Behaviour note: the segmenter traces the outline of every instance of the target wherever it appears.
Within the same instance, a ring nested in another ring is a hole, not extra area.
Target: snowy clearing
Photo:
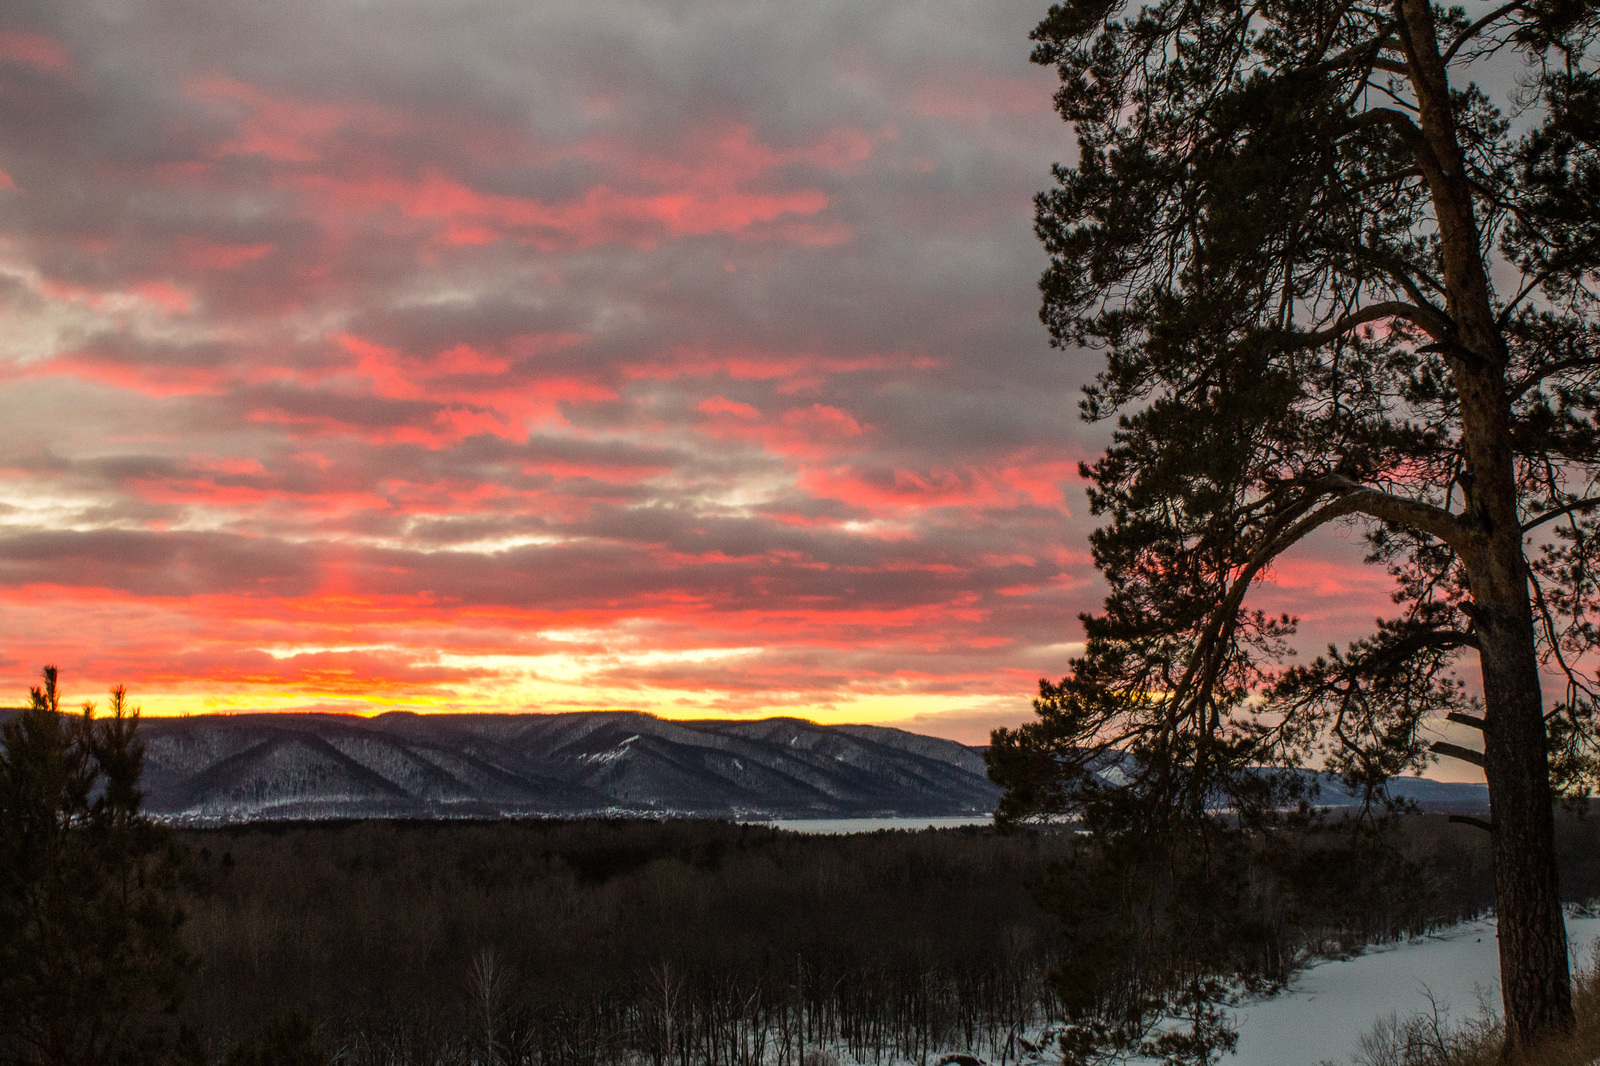
[[[1433,936],[1373,950],[1353,959],[1324,962],[1302,972],[1283,995],[1242,1006],[1238,1012],[1240,1039],[1236,1055],[1223,1060],[1229,1066],[1313,1066],[1322,1060],[1346,1065],[1357,1050],[1358,1039],[1391,1012],[1403,1017],[1431,1010],[1429,996],[1457,1022],[1478,1014],[1482,1005],[1499,1014],[1498,964],[1493,920],[1466,923]],[[1574,967],[1591,965],[1600,931],[1600,918],[1567,918]]]

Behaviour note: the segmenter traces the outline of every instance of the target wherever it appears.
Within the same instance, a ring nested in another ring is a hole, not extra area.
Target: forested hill
[[[255,714],[146,720],[146,807],[154,813],[196,823],[335,817],[419,817],[665,813],[728,817],[786,817],[933,816],[989,812],[998,796],[977,750],[953,742],[878,726],[822,726],[796,719],[673,722],[634,712],[584,712],[563,714],[382,715],[372,718],[317,714]]]

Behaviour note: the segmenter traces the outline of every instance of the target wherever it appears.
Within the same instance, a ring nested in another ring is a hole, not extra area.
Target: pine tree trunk
[[[1524,584],[1520,603],[1487,605],[1475,595],[1485,701],[1485,767],[1490,793],[1501,984],[1509,1045],[1524,1048],[1544,1035],[1571,1030],[1573,1018],[1566,932],[1560,904],[1544,723],[1531,620]]]
[[[1485,701],[1484,748],[1491,807],[1501,981],[1509,1050],[1525,1047],[1546,1035],[1570,1030],[1573,1020],[1566,936],[1560,903],[1545,724],[1511,434],[1506,347],[1495,316],[1473,196],[1458,135],[1448,79],[1429,0],[1396,0],[1397,27],[1417,101],[1418,140],[1413,147],[1434,205],[1452,335],[1438,338],[1448,358],[1459,405],[1470,543],[1460,553],[1469,580]]]

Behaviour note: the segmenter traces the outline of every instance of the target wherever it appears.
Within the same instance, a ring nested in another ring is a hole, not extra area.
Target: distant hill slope
[[[1441,812],[1487,811],[1489,807],[1487,784],[1464,782],[1444,782],[1426,778],[1402,776],[1389,780],[1389,791],[1395,798],[1414,802],[1421,810]],[[1317,802],[1327,806],[1349,806],[1358,802],[1357,798],[1335,780],[1324,777],[1321,783],[1322,791]]]
[[[146,742],[146,808],[159,816],[202,824],[271,819],[370,817],[476,817],[604,814],[677,814],[743,818],[918,817],[988,813],[1000,793],[987,779],[980,749],[887,727],[863,725],[822,726],[799,719],[668,721],[637,712],[596,712],[553,714],[386,714],[372,718],[319,714],[248,714],[145,719],[140,730]],[[1391,792],[1430,810],[1475,811],[1488,809],[1485,785],[1400,777],[1391,782]],[[1324,779],[1319,803],[1338,808],[1354,801],[1336,782]],[[16,711],[0,707],[0,721]]]
[[[950,815],[990,811],[1000,791],[986,779],[980,753],[955,742],[874,726],[825,727],[797,719],[670,721],[634,712],[582,712],[562,714],[382,715],[370,718],[315,714],[256,714],[144,720],[146,809],[178,820],[209,823],[288,818],[573,815],[613,812],[801,818]]]

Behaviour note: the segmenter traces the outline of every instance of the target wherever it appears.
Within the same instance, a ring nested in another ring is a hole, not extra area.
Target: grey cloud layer
[[[1032,284],[1044,262],[1031,236],[1029,200],[1069,141],[1049,108],[1050,74],[1028,67],[1026,32],[1043,12],[1027,4],[943,3],[255,3],[196,0],[156,5],[72,1],[0,15],[0,30],[60,44],[68,62],[0,61],[0,222],[0,305],[19,332],[0,346],[6,438],[0,445],[0,585],[93,587],[133,597],[317,597],[330,583],[369,597],[430,595],[439,605],[662,616],[672,596],[693,607],[707,643],[722,644],[749,611],[794,617],[792,647],[776,624],[762,632],[766,658],[714,669],[804,673],[830,627],[883,643],[812,674],[820,691],[909,670],[931,691],[981,689],[982,667],[1035,671],[1029,650],[1076,635],[1075,613],[1092,604],[1072,463],[1092,453],[1071,413],[1087,364],[1046,348]],[[945,648],[949,674],[904,646],[905,621],[874,623],[858,614],[926,611],[925,645]],[[628,675],[686,684],[698,667],[681,663]]]

